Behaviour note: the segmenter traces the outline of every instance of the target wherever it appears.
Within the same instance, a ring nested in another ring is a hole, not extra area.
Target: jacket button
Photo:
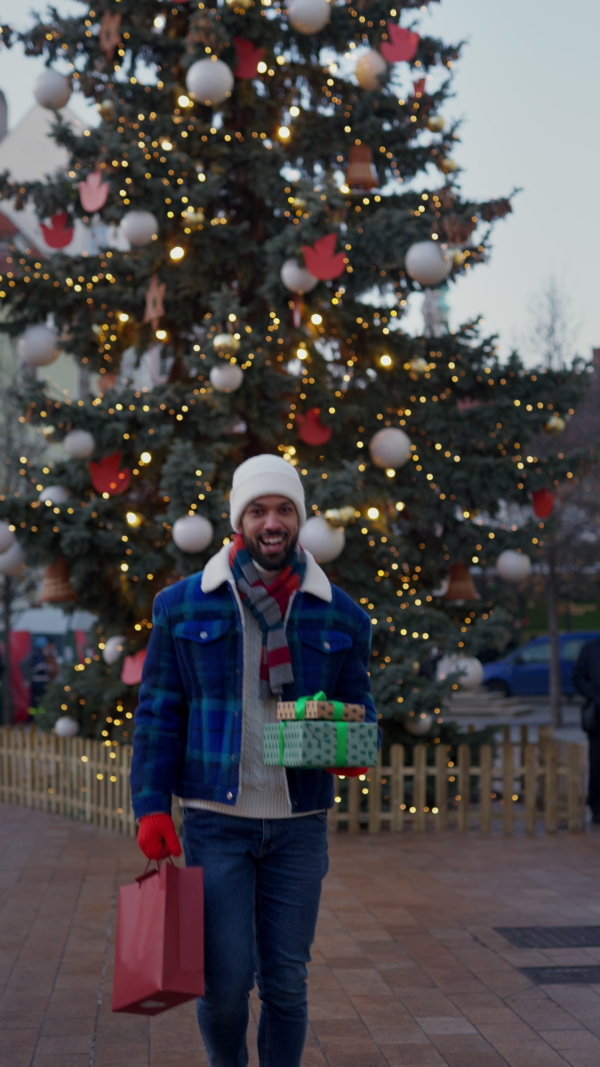
[[[234,799],[233,798],[233,793],[230,791],[226,794],[228,800]]]
[[[236,719],[239,715],[239,712],[237,711],[234,712],[234,716]]]
[[[325,641],[324,644],[324,648],[328,650],[330,649],[330,642]]]
[[[233,763],[237,762],[237,757],[234,753],[231,757],[231,762]]]
[[[204,639],[205,638],[208,636],[206,631],[201,631],[199,636]]]

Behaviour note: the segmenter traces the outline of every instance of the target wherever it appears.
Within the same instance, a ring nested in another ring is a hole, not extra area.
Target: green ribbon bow
[[[347,762],[348,728],[349,724],[346,722],[338,722],[336,730],[336,747],[335,762],[334,766],[339,767],[345,767]],[[285,753],[285,732],[286,722],[280,720],[279,727],[279,764],[283,764]],[[303,698],[306,699],[316,699],[314,698]],[[323,697],[318,698],[323,700]]]
[[[304,720],[306,716],[306,705],[307,701],[327,701],[328,699],[324,691],[320,691],[312,696],[302,697],[296,700],[295,705],[295,716],[296,720]],[[343,716],[344,706],[343,702],[333,700],[328,702],[333,703],[333,721],[343,721]]]

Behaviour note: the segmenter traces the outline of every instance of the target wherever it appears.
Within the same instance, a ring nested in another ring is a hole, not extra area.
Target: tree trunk
[[[547,551],[548,569],[546,584],[547,606],[549,645],[549,686],[551,717],[552,726],[556,728],[561,726],[562,717],[561,710],[561,685],[560,662],[559,633],[558,600],[556,561],[556,548],[554,536],[550,534]]]
[[[13,720],[13,705],[11,683],[11,666],[10,645],[11,613],[13,592],[11,576],[5,575],[4,580],[3,612],[4,632],[4,650],[2,680],[2,725],[11,725]]]

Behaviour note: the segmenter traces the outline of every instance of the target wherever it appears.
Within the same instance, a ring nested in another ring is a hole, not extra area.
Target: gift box
[[[263,739],[265,764],[307,768],[362,767],[376,765],[378,756],[378,729],[376,723],[317,721],[282,721],[265,725]]]
[[[326,720],[356,722],[363,722],[365,718],[365,705],[341,702],[327,699],[324,692],[320,692],[311,697],[303,697],[295,701],[279,701],[277,705],[277,717],[278,721],[303,720]]]

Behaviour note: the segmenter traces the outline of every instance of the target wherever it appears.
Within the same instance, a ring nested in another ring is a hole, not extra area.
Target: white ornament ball
[[[158,233],[158,221],[156,217],[152,212],[145,210],[133,210],[126,213],[121,221],[120,227],[122,235],[126,238],[133,247],[140,247],[146,245],[156,237]]]
[[[422,712],[413,716],[407,716],[403,724],[407,732],[415,736],[422,736],[429,733],[434,723],[434,716],[430,713]]]
[[[401,429],[390,427],[378,431],[370,441],[369,448],[372,461],[375,465],[385,469],[397,469],[403,466],[410,458],[411,446],[410,438]]]
[[[25,564],[25,554],[19,543],[15,540],[10,548],[6,551],[0,554],[0,573],[2,574],[15,576],[20,574]]]
[[[15,535],[10,529],[9,524],[3,521],[0,521],[0,554],[7,552],[15,542]]]
[[[93,453],[95,446],[95,440],[92,434],[84,430],[71,430],[65,437],[63,443],[64,450],[71,458],[78,459],[83,459],[88,457]]]
[[[387,64],[381,53],[375,50],[371,50],[361,57],[357,62],[355,70],[356,77],[361,88],[368,90],[378,90],[381,86],[380,78],[384,75],[387,70]]]
[[[112,665],[118,661],[124,650],[126,638],[122,635],[116,635],[107,639],[102,650],[102,655],[103,659],[108,665]]]
[[[292,27],[300,33],[308,35],[317,33],[324,28],[330,20],[331,14],[331,6],[328,0],[290,0],[287,6],[287,16]]]
[[[76,720],[69,716],[62,716],[55,722],[54,730],[57,736],[62,737],[75,737],[79,732],[79,724]]]
[[[173,526],[172,535],[174,542],[181,551],[192,553],[201,552],[208,547],[213,537],[213,527],[210,521],[199,515],[186,515],[176,520]]]
[[[317,563],[327,563],[338,557],[345,547],[345,530],[340,527],[334,527],[321,516],[314,516],[309,518],[299,531],[299,542],[304,549],[312,553]]]
[[[69,102],[72,90],[70,79],[64,75],[52,69],[47,69],[38,78],[34,87],[34,93],[37,103],[46,109],[59,110]]]
[[[311,291],[318,283],[319,279],[304,267],[300,266],[295,258],[290,258],[283,263],[280,273],[281,280],[285,287],[290,291],[297,294],[302,295]]]
[[[438,662],[436,669],[436,677],[438,681],[443,681],[451,675],[460,672],[456,680],[462,690],[471,690],[476,688],[481,684],[484,675],[483,666],[477,658],[463,655],[448,655],[442,657]]]
[[[48,501],[55,506],[61,505],[67,502],[70,498],[71,494],[69,489],[61,485],[52,485],[43,489],[40,493],[38,499],[44,503]]]
[[[215,106],[226,100],[231,94],[234,84],[234,76],[230,67],[223,60],[205,58],[195,62],[188,71],[186,79],[186,85],[188,89],[199,102],[209,106]]]
[[[496,561],[496,568],[499,576],[509,582],[518,583],[528,578],[531,572],[532,566],[530,558],[525,554],[508,549],[500,553]]]
[[[25,363],[31,366],[43,366],[48,365],[55,361],[59,355],[58,340],[58,335],[55,330],[42,324],[27,327],[19,339],[18,344],[18,351],[20,359]]]
[[[228,393],[235,391],[240,388],[243,381],[244,374],[240,366],[236,363],[222,362],[217,364],[211,369],[209,377],[213,388],[219,392]]]
[[[452,268],[452,258],[441,247],[437,241],[427,240],[414,243],[409,248],[405,257],[405,269],[410,277],[424,286],[436,286],[447,278]]]

